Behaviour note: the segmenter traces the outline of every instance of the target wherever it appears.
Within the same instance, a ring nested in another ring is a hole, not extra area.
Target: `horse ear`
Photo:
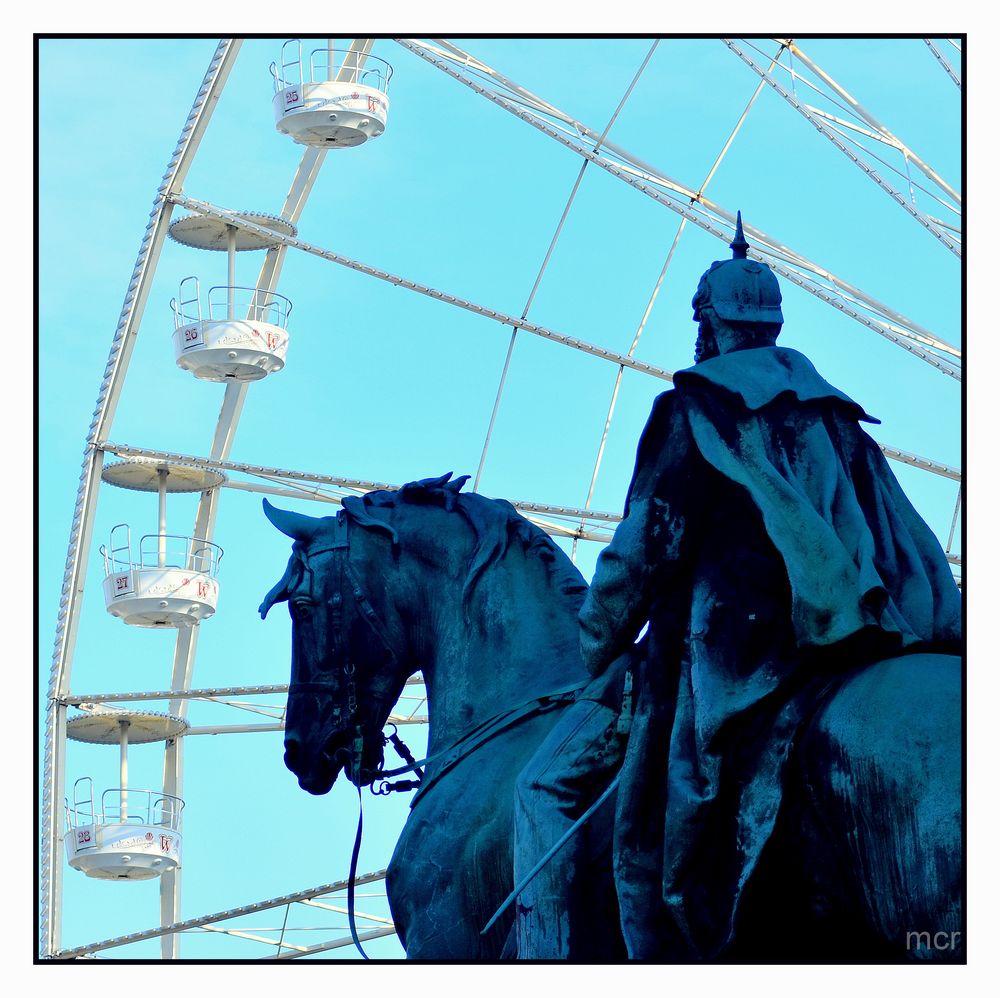
[[[453,472],[449,472],[439,477],[423,479],[407,483],[402,486],[399,491],[401,495],[410,494],[418,495],[446,488]]]
[[[258,609],[261,619],[266,619],[267,614],[273,605],[288,599],[289,591],[297,581],[301,573],[301,564],[293,553],[289,561],[282,579],[268,592]]]
[[[470,476],[466,475],[452,481],[443,484],[442,493],[444,500],[445,509],[449,511],[454,511],[457,503],[460,492],[464,484],[468,481]],[[451,473],[445,477],[450,478]]]
[[[322,520],[292,511],[284,510],[274,506],[264,497],[263,502],[264,512],[269,521],[283,534],[303,543],[309,543],[313,538],[322,525]]]

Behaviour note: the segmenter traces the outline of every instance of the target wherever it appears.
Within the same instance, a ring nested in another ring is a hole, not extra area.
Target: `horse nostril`
[[[298,767],[301,757],[301,744],[297,739],[286,737],[285,742],[284,762],[287,768],[294,773],[298,772]]]

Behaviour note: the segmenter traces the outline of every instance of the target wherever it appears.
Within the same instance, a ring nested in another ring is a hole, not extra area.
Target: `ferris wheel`
[[[76,494],[44,707],[38,956],[43,958],[290,959],[354,955],[346,925],[347,862],[358,816],[348,797],[315,802],[280,780],[288,632],[263,634],[251,610],[280,574],[288,551],[256,512],[261,493],[329,516],[342,498],[451,470],[471,473],[470,488],[505,498],[560,542],[589,579],[597,553],[614,533],[639,431],[652,399],[690,359],[694,334],[674,335],[699,275],[732,239],[739,207],[752,256],[774,269],[803,331],[787,328],[824,374],[884,420],[877,441],[940,540],[961,586],[961,195],[942,166],[897,135],[818,54],[850,39],[535,39],[523,53],[509,40],[305,39],[218,42],[154,199],[98,391]],[[400,956],[384,894],[385,863],[407,808],[401,795],[367,805],[370,869],[356,880],[359,934],[377,956]],[[929,129],[960,128],[961,39],[907,39],[893,71],[927,78],[941,105],[926,111]],[[428,718],[422,682],[415,676],[391,718],[418,751]],[[744,186],[724,169],[744,141],[773,153]],[[688,77],[702,65],[701,96],[663,66],[682,51]],[[285,199],[227,206],[274,183],[286,186]],[[675,154],[695,175],[679,181],[656,165]],[[442,213],[454,188],[462,188],[474,213]],[[803,232],[802,252],[767,232]],[[280,146],[288,172],[279,180],[268,150]],[[727,84],[700,105],[724,64]],[[654,134],[663,105],[672,135]],[[271,61],[243,66],[269,48]],[[469,126],[484,120],[488,143]]]

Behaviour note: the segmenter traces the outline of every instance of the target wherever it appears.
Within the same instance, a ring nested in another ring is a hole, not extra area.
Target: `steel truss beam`
[[[183,737],[193,735],[284,730],[285,704],[266,704],[255,706],[230,699],[234,697],[278,695],[287,694],[288,684],[145,692],[120,692],[89,694],[68,694],[59,700],[65,706],[74,706],[85,712],[97,709],[111,710],[122,709],[112,705],[131,702],[168,700],[175,701],[201,701],[265,716],[275,723],[259,724],[191,727],[184,732]],[[417,707],[426,702],[426,692],[402,696],[397,706],[402,710],[390,714],[387,721],[397,724],[423,724],[430,720],[426,714],[416,714]],[[406,679],[404,687],[424,687],[423,677],[419,673]],[[415,707],[403,701],[416,701]],[[407,707],[413,707],[408,714],[403,712]]]
[[[140,457],[191,464],[196,467],[222,471],[232,471],[277,480],[311,482],[349,490],[358,493],[380,490],[398,490],[398,485],[241,463],[217,460],[144,448],[104,441],[101,446],[106,453],[121,457]],[[618,514],[575,507],[509,500],[519,511],[571,518],[583,517],[589,521],[619,522],[622,517]],[[879,448],[887,458],[956,481],[962,481],[962,472],[958,468],[880,443]],[[336,497],[324,497],[323,501],[338,501]],[[311,498],[308,489],[300,498]]]
[[[350,937],[339,939],[315,946],[304,948],[299,952],[280,954],[272,959],[287,960],[296,959],[354,945],[353,941]],[[359,942],[365,942],[369,940],[395,934],[395,929],[391,927],[379,928],[357,933]],[[260,958],[265,960],[273,958]]]
[[[961,81],[941,52],[939,51],[930,38],[925,38],[924,40],[936,58],[945,70],[954,83],[961,89]]]
[[[214,460],[187,455],[136,447],[104,441],[101,446],[104,451],[119,457],[141,457],[154,460],[186,464],[211,470],[234,472],[276,480],[312,482],[349,490],[355,494],[381,490],[397,490],[398,485],[240,463]],[[594,530],[608,530],[622,520],[621,514],[564,506],[559,506],[508,499],[512,506],[549,533],[604,543],[610,542],[610,533],[598,534]],[[962,482],[960,469],[882,444],[877,444],[887,458],[945,478]],[[553,523],[543,517],[556,517],[588,523],[590,530]],[[302,499],[314,499],[313,489],[303,490]],[[961,564],[961,560],[950,555],[953,564]],[[338,501],[336,497],[324,497],[323,501]]]
[[[792,39],[775,39],[787,45],[797,58],[851,107],[851,109],[870,125],[890,144],[897,148],[929,179],[958,204],[962,203],[962,196],[911,149],[871,114],[850,94],[828,74],[805,54]]]
[[[268,723],[221,725],[205,725],[187,728],[180,737],[189,737],[194,735],[242,733],[276,732],[285,730],[285,704],[275,704],[253,707],[246,703],[235,702],[223,697],[235,694],[224,691],[182,691],[165,691],[153,694],[122,694],[70,695],[61,700],[66,706],[75,705],[86,713],[99,708],[106,711],[124,709],[107,705],[140,700],[160,700],[170,698],[185,700],[197,700],[265,716],[271,719]],[[386,722],[400,725],[429,723],[428,715],[415,713],[420,705],[426,702],[426,693],[401,697],[399,705],[413,707],[408,714],[401,711],[390,713]],[[286,686],[244,688],[252,695],[262,695],[279,691],[287,693]],[[423,685],[423,678],[412,677],[406,681],[406,685]],[[416,706],[402,702],[416,700]]]
[[[272,480],[301,481],[324,484],[358,493],[382,490],[392,491],[398,489],[398,485],[368,481],[226,461],[215,460],[106,442],[103,449],[108,453],[121,457],[140,457],[185,464],[201,468],[256,475]],[[511,505],[525,514],[539,514],[570,519],[586,519],[595,528],[618,523],[621,519],[620,514],[524,501],[511,501]],[[311,498],[307,491],[301,498]]]
[[[184,732],[183,737],[201,736],[205,735],[267,733],[281,732],[285,730],[285,721],[277,721],[269,723],[192,726]],[[398,714],[393,712],[389,714],[386,720],[386,724],[403,725],[416,725],[429,723],[429,717],[425,715],[414,715]]]
[[[68,706],[82,707],[86,705],[110,702],[129,702],[176,699],[195,700],[213,700],[221,697],[244,696],[261,696],[275,694],[287,694],[288,684],[265,685],[144,692],[116,692],[106,693],[68,694],[60,698],[60,702]],[[412,677],[407,679],[405,685],[423,685],[422,678]]]
[[[174,935],[189,930],[202,928],[218,922],[320,897],[326,895],[345,891],[349,885],[347,879],[227,910],[172,923],[164,926],[112,938],[56,952],[54,959],[67,960],[88,956],[101,951],[167,935]],[[355,877],[354,884],[358,886],[385,880],[386,873],[385,869]],[[389,929],[377,930],[380,935],[388,934]]]
[[[589,162],[584,159],[558,223],[521,315],[522,320],[526,318],[561,234],[566,220],[577,195]],[[478,467],[473,482],[473,491],[478,491],[494,427],[504,390],[519,327],[515,326],[512,332]],[[608,122],[594,150],[600,147],[615,122],[650,60],[658,44],[655,39],[652,45]],[[635,347],[635,342],[627,356],[632,357]],[[618,376],[620,381],[624,368],[620,366]]]
[[[668,381],[672,381],[672,373],[661,368],[628,358],[620,354],[553,331],[502,312],[485,307],[353,260],[349,258],[249,221],[207,202],[177,195],[173,199],[174,203],[197,214],[221,219],[240,228],[257,234],[395,285],[400,286],[507,325],[518,328],[569,347]]]

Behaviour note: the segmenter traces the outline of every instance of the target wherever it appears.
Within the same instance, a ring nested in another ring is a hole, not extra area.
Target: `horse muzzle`
[[[330,791],[344,764],[325,752],[310,752],[303,741],[293,733],[286,733],[284,760],[286,766],[297,778],[301,788],[314,795],[323,795]]]
[[[377,777],[382,767],[383,758],[381,745],[373,746],[373,738],[359,736],[356,731],[337,731],[328,736],[319,750],[309,750],[306,742],[293,731],[287,731],[285,739],[285,765],[297,778],[301,788],[314,795],[323,795],[329,792],[342,770],[353,784],[360,787],[370,785]]]

